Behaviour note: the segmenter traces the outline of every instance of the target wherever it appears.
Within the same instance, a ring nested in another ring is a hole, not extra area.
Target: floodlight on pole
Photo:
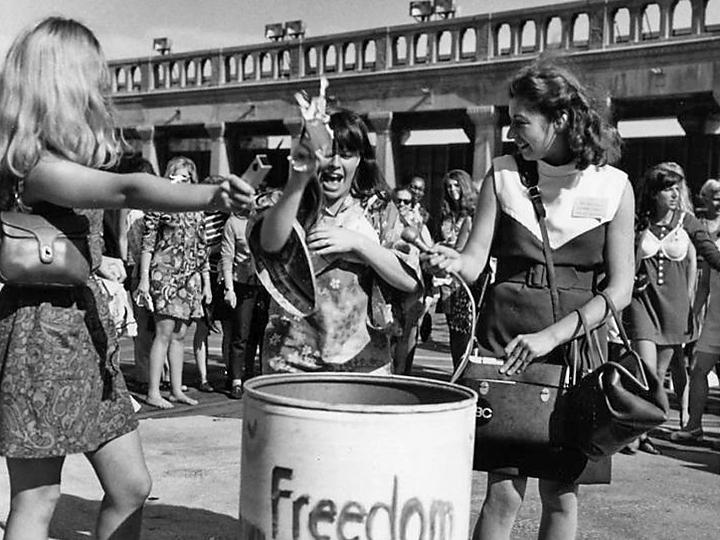
[[[306,30],[306,26],[303,20],[294,20],[292,21],[287,21],[284,26],[285,31],[285,35],[290,39],[299,39],[304,37]]]
[[[265,24],[265,38],[274,41],[278,41],[283,39],[285,35],[285,28],[283,23],[274,23],[270,24]]]
[[[456,8],[453,0],[434,0],[433,8],[436,15],[441,18],[446,19],[454,17],[456,12]]]
[[[416,0],[409,3],[409,15],[414,18],[419,22],[424,22],[430,20],[433,13],[433,6],[431,0]]]
[[[165,37],[158,38],[153,38],[153,50],[163,55],[168,54],[171,50],[172,42],[169,38]]]

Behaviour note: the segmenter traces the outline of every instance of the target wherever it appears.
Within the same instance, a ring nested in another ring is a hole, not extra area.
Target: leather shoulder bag
[[[613,301],[605,291],[600,292],[617,324],[624,348],[619,359],[603,363],[596,369],[584,377],[568,391],[564,398],[566,409],[566,444],[579,448],[590,458],[595,459],[615,453],[641,435],[665,422],[669,408],[666,392],[654,372],[648,368],[632,347]],[[589,326],[582,313],[578,311],[585,333],[589,333]]]
[[[86,285],[91,269],[91,257],[89,245],[89,218],[67,209],[45,215],[33,214],[16,211],[0,211],[0,282],[8,285],[38,287],[69,287]]]

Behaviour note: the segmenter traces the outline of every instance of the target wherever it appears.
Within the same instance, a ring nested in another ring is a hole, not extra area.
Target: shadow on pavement
[[[149,501],[144,509],[142,537],[156,540],[175,539],[179,538],[197,540],[227,540],[236,538],[239,525],[237,520],[225,515],[198,508],[160,504]],[[50,537],[65,540],[85,540],[93,536],[96,516],[101,502],[63,494],[56,509],[50,528]]]

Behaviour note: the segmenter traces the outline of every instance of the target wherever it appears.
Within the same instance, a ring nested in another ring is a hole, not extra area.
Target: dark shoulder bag
[[[69,209],[61,208],[41,214],[20,211],[23,207],[16,193],[17,211],[0,211],[0,282],[8,285],[38,287],[68,287],[81,286],[87,283],[91,270],[91,256],[89,244],[90,227],[88,218]]]
[[[522,372],[509,375],[499,373],[499,367],[504,363],[504,359],[480,358],[472,354],[473,340],[466,349],[462,362],[453,375],[452,381],[473,388],[479,396],[476,414],[476,444],[489,445],[506,445],[528,447],[561,447],[564,442],[564,431],[562,397],[571,379],[568,366],[537,362],[530,363]],[[559,301],[552,258],[545,223],[545,211],[538,188],[537,164],[517,158],[519,171],[528,190],[541,229],[548,281],[551,294],[554,321],[559,319]]]

